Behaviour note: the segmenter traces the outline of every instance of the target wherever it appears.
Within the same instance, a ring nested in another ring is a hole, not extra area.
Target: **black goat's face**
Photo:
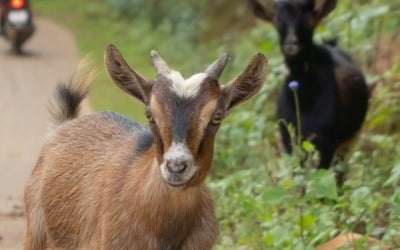
[[[135,97],[145,104],[147,117],[154,137],[155,153],[163,180],[171,187],[185,187],[202,183],[211,164],[215,136],[221,121],[230,112],[233,107],[255,95],[265,82],[267,64],[266,59],[263,55],[259,54],[254,57],[242,74],[228,84],[221,86],[218,79],[226,65],[228,58],[226,54],[223,55],[207,68],[204,72],[185,78],[177,71],[170,69],[166,63],[156,51],[151,51],[151,57],[157,73],[157,77],[155,81],[148,80],[129,67],[117,49],[113,46],[109,46],[106,51],[105,58],[107,69],[111,78],[122,90]]]
[[[266,8],[256,0],[248,0],[249,4],[252,9],[254,14],[258,17],[273,24],[276,28],[279,34],[282,52],[288,58],[295,57],[302,54],[302,53],[306,47],[312,44],[312,38],[314,29],[322,18],[326,16],[336,5],[337,0],[281,0],[269,1],[271,4],[270,8]]]
[[[280,37],[281,48],[285,57],[294,57],[300,55],[305,47],[312,42],[312,38],[314,26],[313,5],[310,1],[280,1],[275,4],[275,9],[274,24],[276,27]]]

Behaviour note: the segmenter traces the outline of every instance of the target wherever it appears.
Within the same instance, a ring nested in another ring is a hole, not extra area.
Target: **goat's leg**
[[[320,151],[320,162],[318,168],[327,169],[329,168],[334,156],[336,147],[335,145],[331,145],[321,150]],[[341,169],[336,169],[335,172],[336,178],[336,182],[338,186],[338,187],[342,187],[345,179],[345,170]]]
[[[328,143],[332,140],[328,139],[321,139],[324,145],[319,145],[319,147],[317,143],[317,148],[320,154],[320,160],[318,168],[323,169],[329,169],[331,163],[337,146],[330,143]]]
[[[280,123],[279,126],[280,133],[281,139],[281,141],[286,152],[286,153],[291,154],[292,150],[292,138],[291,138],[287,127],[286,124]]]

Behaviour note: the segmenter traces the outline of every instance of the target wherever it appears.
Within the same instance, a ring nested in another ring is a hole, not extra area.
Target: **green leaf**
[[[321,198],[336,199],[338,198],[336,182],[335,177],[333,172],[327,170],[321,169],[320,169],[309,175],[308,179],[309,183],[309,188],[307,194],[309,196],[311,196],[317,198]]]
[[[393,209],[395,213],[399,216],[400,216],[400,188],[397,188],[391,199],[393,203]]]
[[[303,229],[307,230],[314,226],[316,221],[316,218],[313,216],[309,214],[302,216],[301,223],[303,225],[301,225]]]
[[[266,245],[272,245],[274,241],[274,237],[272,235],[268,234],[264,236],[263,239],[263,243]]]
[[[309,153],[313,151],[314,151],[315,147],[314,146],[310,141],[306,140],[302,142],[302,147],[305,151]]]
[[[385,187],[395,184],[400,180],[400,161],[398,162],[396,162],[396,163],[392,170],[389,178],[384,184]]]
[[[354,191],[351,195],[352,199],[355,199],[357,201],[364,201],[364,202],[370,197],[371,193],[371,192],[370,188],[366,186],[362,186],[354,190]]]
[[[282,202],[286,199],[288,195],[287,193],[284,189],[280,188],[273,188],[266,191],[263,197],[264,197],[264,201],[268,204],[272,205],[276,205]]]
[[[387,119],[391,112],[391,110],[387,108],[383,109],[371,122],[371,126],[376,126],[382,123],[387,120]]]

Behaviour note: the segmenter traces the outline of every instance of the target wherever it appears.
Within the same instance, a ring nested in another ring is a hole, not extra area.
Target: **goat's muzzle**
[[[282,49],[285,56],[292,57],[298,55],[299,51],[300,51],[300,47],[297,36],[294,34],[290,34],[292,35],[288,35],[283,44],[283,45]]]
[[[169,186],[174,187],[184,187],[188,186],[197,175],[199,168],[195,163],[192,155],[190,151],[185,144],[181,144],[173,143],[167,152],[163,156],[164,160],[160,167],[161,169],[161,175],[163,179]]]
[[[292,57],[298,55],[298,54],[300,50],[300,46],[296,43],[285,43],[283,46],[283,52],[285,56]]]

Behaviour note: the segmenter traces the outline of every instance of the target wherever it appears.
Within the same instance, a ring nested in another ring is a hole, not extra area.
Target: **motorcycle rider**
[[[1,32],[4,26],[5,18],[7,10],[7,6],[9,2],[9,0],[0,0],[0,30]]]

